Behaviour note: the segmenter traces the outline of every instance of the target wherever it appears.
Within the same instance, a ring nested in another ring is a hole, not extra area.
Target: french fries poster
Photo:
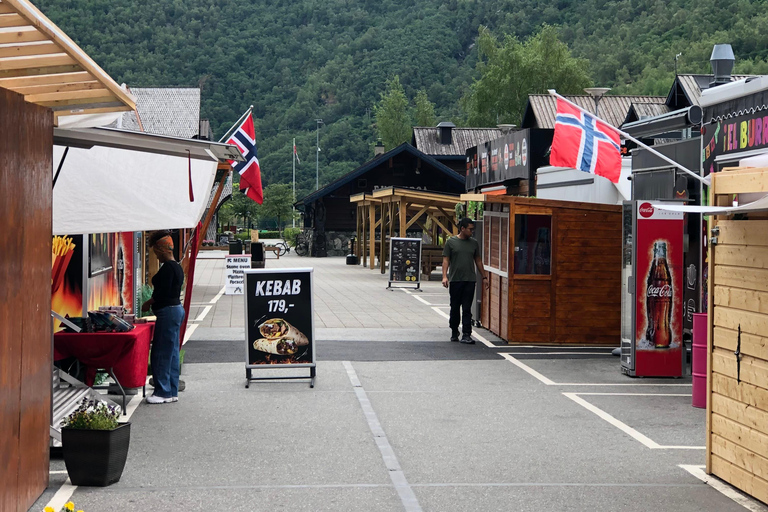
[[[315,362],[313,310],[312,269],[265,270],[245,270],[246,282],[245,298],[246,322],[246,367],[267,365],[278,366],[313,366]]]

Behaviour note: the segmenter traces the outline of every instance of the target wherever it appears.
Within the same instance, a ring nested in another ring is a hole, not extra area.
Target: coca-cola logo
[[[651,217],[655,211],[653,205],[649,203],[643,203],[639,208],[639,212],[642,217],[647,218]]]
[[[647,297],[653,297],[664,298],[662,297],[671,298],[672,296],[672,286],[670,285],[657,286],[649,285],[647,289]]]

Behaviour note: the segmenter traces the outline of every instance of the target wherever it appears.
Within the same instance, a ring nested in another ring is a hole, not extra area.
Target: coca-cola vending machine
[[[659,377],[681,377],[684,371],[683,314],[684,241],[684,214],[662,210],[647,201],[634,201],[625,204],[624,217],[624,237],[622,316],[622,372],[632,376]]]

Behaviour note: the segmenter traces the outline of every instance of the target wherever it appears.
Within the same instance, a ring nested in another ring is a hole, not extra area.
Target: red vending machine
[[[622,304],[622,371],[631,376],[658,377],[682,377],[684,370],[683,315],[684,237],[684,214],[661,209],[647,201],[635,201],[625,204],[623,273],[624,277]]]

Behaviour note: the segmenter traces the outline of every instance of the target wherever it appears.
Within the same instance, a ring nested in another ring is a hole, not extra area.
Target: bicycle
[[[295,245],[295,251],[298,256],[305,256],[308,254],[309,250],[308,240],[303,233],[298,233],[295,240],[296,244]]]
[[[275,245],[278,249],[278,257],[282,256],[289,252],[291,248],[285,240],[284,240],[275,244]]]

